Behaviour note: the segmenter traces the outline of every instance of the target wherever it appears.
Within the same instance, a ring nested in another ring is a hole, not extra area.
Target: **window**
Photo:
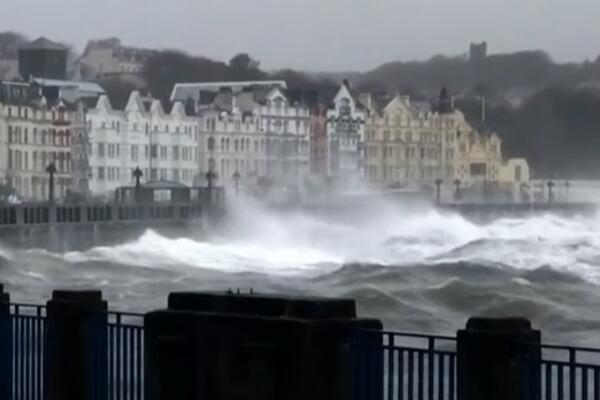
[[[105,178],[105,171],[104,167],[99,167],[98,169],[98,173],[97,173],[99,181],[100,180],[104,180]]]
[[[132,162],[133,161],[138,161],[139,156],[138,151],[138,145],[132,145],[130,149],[131,155]]]
[[[167,147],[165,146],[160,146],[160,159],[162,160],[166,160],[167,156]]]
[[[156,145],[151,145],[150,150],[150,157],[153,158],[157,158],[158,156],[158,146]],[[155,177],[154,179],[156,179]]]
[[[97,149],[98,157],[101,158],[105,157],[105,144],[103,143],[98,143],[97,145]]]

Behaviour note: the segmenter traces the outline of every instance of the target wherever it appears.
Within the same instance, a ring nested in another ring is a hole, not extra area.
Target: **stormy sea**
[[[168,292],[186,290],[233,290],[304,295],[355,297],[360,315],[381,318],[387,329],[452,335],[471,316],[523,316],[531,319],[535,327],[542,329],[544,341],[600,346],[600,216],[565,218],[554,215],[538,215],[525,218],[506,218],[484,223],[475,223],[457,215],[440,213],[429,207],[409,207],[387,201],[373,201],[366,207],[336,212],[272,211],[245,198],[232,201],[227,217],[218,223],[190,226],[185,230],[164,231],[149,229],[111,243],[84,247],[66,242],[61,250],[47,246],[10,245],[0,239],[0,280],[11,294],[13,302],[45,303],[54,288],[101,289],[112,309],[142,312],[164,307]]]

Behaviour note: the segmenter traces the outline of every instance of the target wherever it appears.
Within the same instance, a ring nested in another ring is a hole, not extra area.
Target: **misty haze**
[[[600,397],[600,147],[600,3],[596,1],[514,0],[485,4],[471,0],[410,2],[382,0],[352,4],[341,0],[164,2],[55,0],[51,5],[27,0],[2,4],[0,16],[0,399],[169,399],[440,399],[583,399]]]

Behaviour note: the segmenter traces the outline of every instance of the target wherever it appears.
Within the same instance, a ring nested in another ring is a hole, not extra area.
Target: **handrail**
[[[357,332],[371,333],[376,334],[387,335],[391,335],[410,338],[427,339],[432,339],[447,341],[457,341],[456,337],[440,335],[436,335],[424,333],[404,332],[389,331],[381,330],[383,331],[378,330],[366,329],[361,329],[356,331]]]

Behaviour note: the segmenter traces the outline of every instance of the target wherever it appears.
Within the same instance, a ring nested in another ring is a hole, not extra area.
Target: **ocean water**
[[[297,211],[270,211],[247,199],[239,198],[232,202],[228,217],[218,224],[192,227],[185,231],[167,233],[149,230],[115,245],[95,246],[81,250],[52,251],[45,248],[12,247],[0,241],[0,279],[15,301],[40,303],[46,300],[54,288],[101,289],[113,309],[143,311],[164,307],[168,292],[182,290],[232,290],[349,297],[356,299],[360,315],[380,318],[389,330],[450,334],[464,326],[469,316],[523,316],[531,319],[535,327],[542,329],[544,341],[600,346],[600,216],[565,218],[553,215],[539,215],[526,218],[506,218],[483,224],[474,223],[456,215],[439,213],[431,208],[406,206],[375,199],[366,207],[316,214]]]

